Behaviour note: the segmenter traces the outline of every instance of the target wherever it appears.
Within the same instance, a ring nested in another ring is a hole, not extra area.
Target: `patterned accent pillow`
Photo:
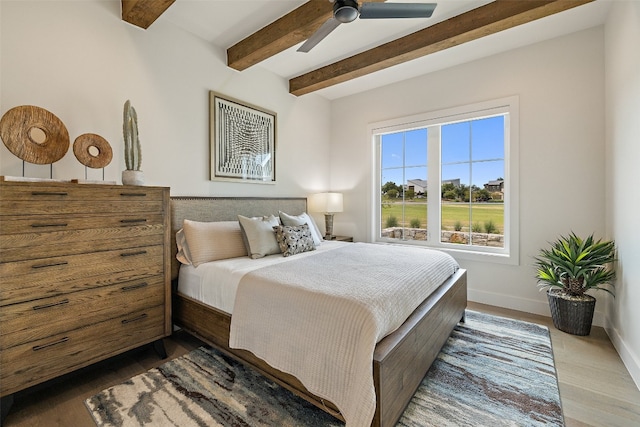
[[[309,251],[312,251],[316,249],[312,235],[309,227],[306,223],[302,225],[294,226],[278,226],[273,228],[276,233],[276,238],[278,242],[280,249],[285,257]]]
[[[299,215],[290,215],[284,212],[279,211],[279,215],[282,225],[292,226],[308,224],[311,232],[315,245],[320,245],[323,240],[322,234],[318,228],[313,218],[305,212]]]

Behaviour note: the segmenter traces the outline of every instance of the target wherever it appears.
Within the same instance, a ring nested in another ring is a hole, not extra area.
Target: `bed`
[[[394,426],[435,358],[456,324],[463,319],[467,301],[466,288],[466,270],[458,269],[431,293],[411,314],[402,325],[378,342],[373,353],[372,369],[375,392],[375,411],[372,426]],[[344,420],[336,405],[309,392],[296,377],[278,370],[248,351],[230,347],[231,316],[224,310],[214,308],[176,289],[180,265],[175,256],[177,252],[175,236],[185,219],[205,222],[237,220],[238,213],[248,216],[277,215],[280,211],[292,213],[306,212],[306,198],[226,198],[204,197],[171,197],[171,205],[173,250],[172,265],[172,276],[174,280],[173,315],[174,323],[188,332],[248,365],[310,402],[340,419]]]

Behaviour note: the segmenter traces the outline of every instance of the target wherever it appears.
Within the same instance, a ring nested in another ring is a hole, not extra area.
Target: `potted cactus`
[[[143,173],[140,169],[141,165],[141,149],[138,132],[137,114],[134,108],[128,99],[124,105],[123,120],[124,153],[126,169],[122,174],[122,182],[126,185],[144,185],[144,177]]]
[[[616,251],[614,242],[597,240],[591,235],[586,238],[581,238],[572,232],[566,237],[562,236],[548,248],[540,250],[539,256],[535,258],[536,272],[539,288],[546,289],[553,322],[555,327],[560,330],[575,335],[589,335],[594,314],[596,299],[585,292],[592,290],[603,290],[613,295],[613,285],[616,275],[613,266]]]

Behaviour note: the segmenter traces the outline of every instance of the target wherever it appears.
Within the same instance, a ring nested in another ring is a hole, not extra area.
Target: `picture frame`
[[[210,149],[211,159],[210,180],[250,183],[272,184],[276,182],[276,135],[277,114],[273,112],[221,94],[210,90]]]

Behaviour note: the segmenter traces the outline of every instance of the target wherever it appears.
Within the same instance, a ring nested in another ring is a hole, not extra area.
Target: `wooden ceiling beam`
[[[241,71],[308,39],[323,23],[333,16],[333,4],[327,0],[310,0],[294,10],[237,43],[227,50],[227,65],[232,68]],[[386,0],[366,0],[370,2],[382,2]]]
[[[544,1],[530,0],[497,0],[495,1],[406,36],[294,78],[289,81],[290,93],[298,96],[354,79],[383,69],[409,61],[492,34],[588,3],[594,0],[548,0]]]
[[[232,46],[227,51],[227,65],[232,68],[241,71],[295,45],[305,40],[314,32],[328,19],[332,16],[332,3],[326,0],[311,0]]]
[[[122,8],[122,19],[125,21],[144,29],[146,29],[176,1],[174,0],[121,0]]]

